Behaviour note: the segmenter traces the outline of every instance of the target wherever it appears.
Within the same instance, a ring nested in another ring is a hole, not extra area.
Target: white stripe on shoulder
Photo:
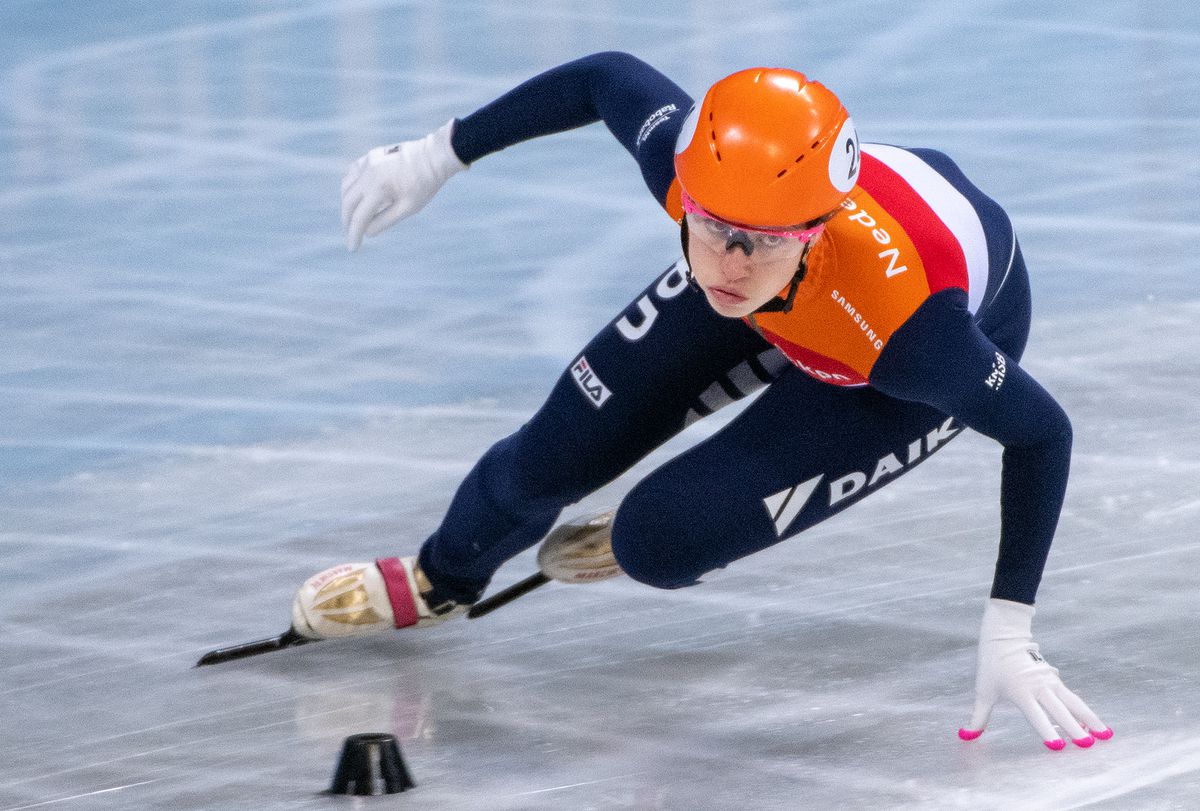
[[[937,171],[911,152],[894,146],[878,144],[862,144],[863,152],[871,155],[890,168],[908,183],[946,225],[960,244],[966,260],[969,283],[969,310],[974,314],[980,305],[987,286],[988,274],[988,252],[983,226],[974,208],[963,194]]]

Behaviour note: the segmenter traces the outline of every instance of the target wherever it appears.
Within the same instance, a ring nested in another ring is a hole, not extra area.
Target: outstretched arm
[[[364,236],[374,236],[424,207],[450,177],[480,158],[525,140],[602,121],[637,161],[648,188],[664,206],[673,176],[673,143],[692,100],[666,76],[631,55],[618,52],[603,52],[570,62],[535,76],[462,120],[452,120],[426,138],[373,149],[350,166],[342,185],[342,215],[349,250],[357,250]]]
[[[890,340],[871,374],[871,384],[888,395],[930,404],[956,421],[1000,442],[1004,448],[1001,487],[1001,539],[991,597],[1033,605],[1060,513],[1069,472],[1072,431],[1067,415],[1049,393],[1013,359],[1001,352],[974,324],[963,291],[949,288],[931,297]]]
[[[999,698],[1006,698],[1016,703],[1049,749],[1060,750],[1066,745],[1056,726],[1080,748],[1112,736],[1112,732],[1090,708],[1061,682],[1058,671],[1045,661],[1032,637],[1033,604],[1062,506],[1069,468],[1072,433],[1068,417],[1051,396],[1012,359],[1004,355],[973,323],[963,291],[950,289],[931,297],[891,340],[872,373],[871,384],[893,396],[929,403],[963,424],[999,441],[1004,447],[1001,493],[1001,540],[991,595],[985,608],[979,641],[975,707],[970,720],[958,735],[968,741],[981,735]]]
[[[689,96],[665,75],[630,54],[610,51],[594,54],[556,67],[528,80],[516,88],[458,122],[452,137],[453,149],[465,164],[520,142],[602,121],[638,163],[648,187],[661,204],[673,177],[673,143],[692,102]]]

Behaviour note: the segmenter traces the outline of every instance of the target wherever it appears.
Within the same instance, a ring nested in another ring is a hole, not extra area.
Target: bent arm
[[[1011,358],[1003,354],[977,327],[966,307],[966,294],[956,288],[933,295],[892,338],[872,372],[871,383],[888,395],[929,403],[958,421],[1004,445],[1001,491],[1001,539],[991,597],[1033,605],[1060,514],[1069,473],[1072,433],[1069,419],[1056,400]]]
[[[467,165],[489,154],[536,137],[569,130],[602,120],[625,149],[637,160],[647,186],[661,204],[665,200],[673,175],[674,140],[693,100],[665,75],[633,56],[619,52],[602,52],[572,61],[536,76],[456,123],[451,141],[455,153]]]

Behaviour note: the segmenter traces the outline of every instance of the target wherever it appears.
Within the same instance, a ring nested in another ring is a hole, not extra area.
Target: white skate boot
[[[294,598],[292,609],[293,627],[297,633],[311,639],[367,635],[398,628],[431,626],[465,613],[468,607],[451,602],[429,607],[425,598],[433,589],[412,557],[380,559],[373,563],[350,563],[332,567],[309,578],[300,588]]]

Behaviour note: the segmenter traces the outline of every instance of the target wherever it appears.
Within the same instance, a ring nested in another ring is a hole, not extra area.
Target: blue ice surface
[[[1198,363],[1195,241],[1200,237],[1200,9],[1188,2],[818,3],[465,2],[103,3],[12,1],[0,8],[0,711],[0,807],[341,807],[320,795],[342,736],[380,726],[399,734],[426,803],[449,808],[793,808],[801,796],[814,807],[1184,808],[1200,789],[1194,629],[1178,619],[1194,612]],[[643,189],[633,163],[599,125],[508,149],[453,180],[424,212],[348,255],[338,225],[338,182],[347,163],[374,145],[420,135],[485,103],[540,69],[613,47],[641,55],[697,96],[715,78],[755,63],[795,66],[836,89],[866,140],[943,149],[1012,214],[1034,281],[1035,323],[1027,364],[1072,414],[1077,434],[1074,475],[1038,614],[1048,654],[1119,734],[1091,751],[1048,755],[1009,706],[982,740],[965,748],[952,735],[970,709],[974,628],[994,557],[998,453],[979,438],[960,438],[937,460],[800,541],[738,564],[712,583],[666,596],[619,582],[582,593],[550,587],[486,620],[412,639],[325,644],[208,672],[187,669],[202,650],[282,630],[292,589],[310,573],[340,560],[415,551],[478,453],[527,418],[574,352],[677,256],[677,233]]]

